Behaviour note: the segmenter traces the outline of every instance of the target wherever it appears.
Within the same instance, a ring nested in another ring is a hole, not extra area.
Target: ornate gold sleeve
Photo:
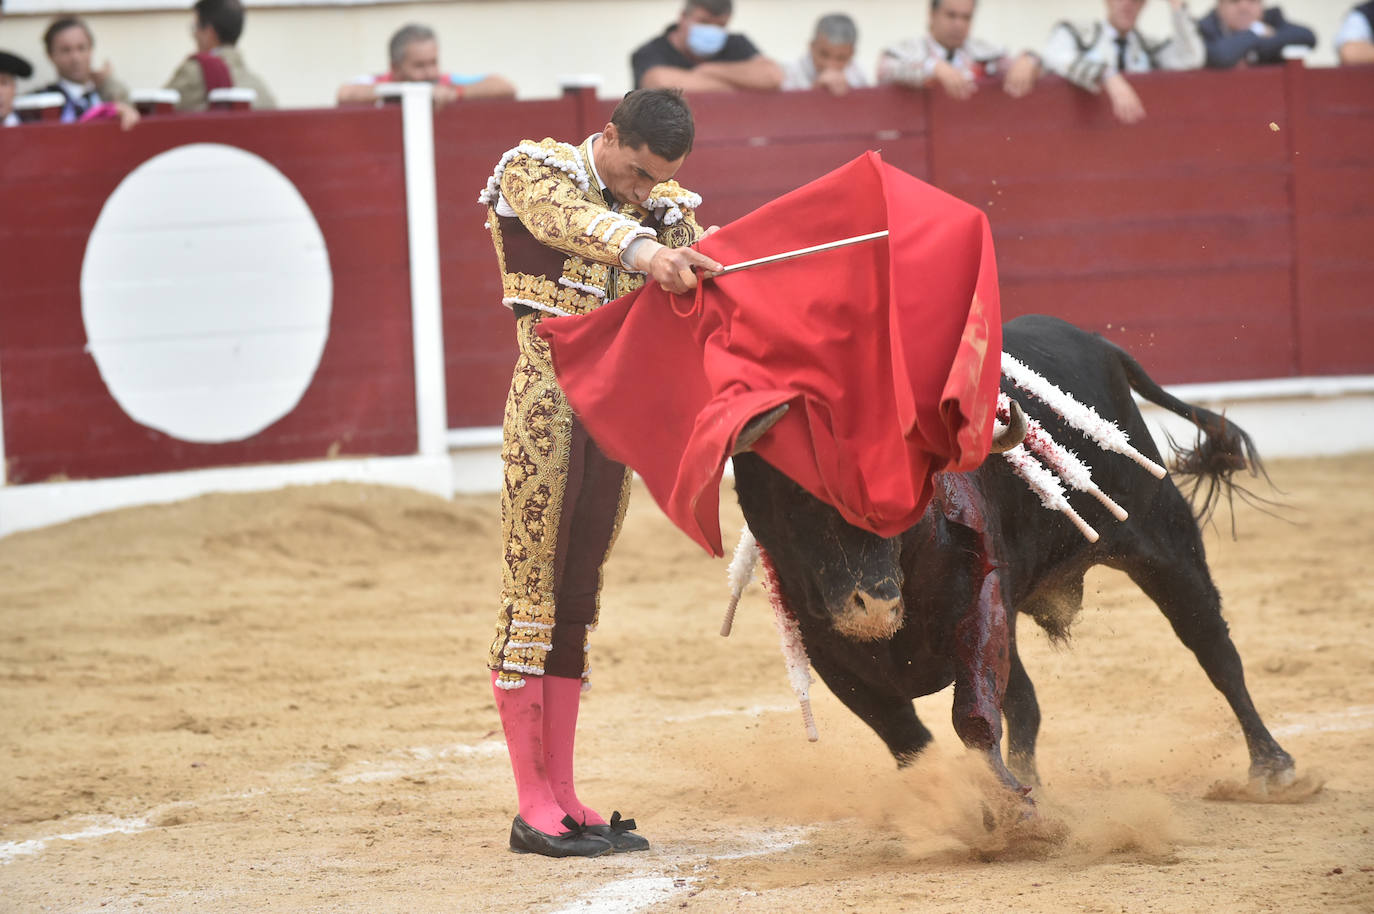
[[[632,219],[589,200],[574,177],[556,165],[537,160],[527,155],[518,155],[506,164],[499,181],[500,194],[535,238],[544,245],[590,261],[619,266],[621,251],[636,237],[654,237],[654,231]]]

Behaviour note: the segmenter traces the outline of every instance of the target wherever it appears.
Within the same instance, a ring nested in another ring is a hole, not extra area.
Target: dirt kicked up
[[[443,501],[400,490],[336,486],[209,498],[114,513],[0,540],[0,911],[583,912],[1009,911],[1374,911],[1374,456],[1273,463],[1287,520],[1240,508],[1235,542],[1225,513],[1207,540],[1213,569],[1260,714],[1297,761],[1300,782],[1281,796],[1255,797],[1245,790],[1246,752],[1234,717],[1157,610],[1119,573],[1094,571],[1070,650],[1052,648],[1030,623],[1021,626],[1022,651],[1043,708],[1038,824],[984,826],[988,779],[960,750],[949,723],[949,692],[917,702],[938,743],[915,767],[898,773],[877,738],[818,685],[812,689],[821,742],[806,742],[762,591],[748,590],[729,640],[717,636],[726,597],[725,562],[709,560],[664,520],[641,489],[609,570],[579,744],[580,795],[603,811],[633,816],[654,847],[644,854],[562,862],[509,853],[505,846],[515,797],[484,665],[499,584],[496,498]]]

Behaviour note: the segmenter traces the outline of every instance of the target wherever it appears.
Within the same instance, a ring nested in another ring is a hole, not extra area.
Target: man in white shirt
[[[1054,27],[1042,55],[1044,67],[1087,91],[1106,93],[1117,118],[1124,123],[1137,123],[1147,114],[1138,95],[1124,74],[1164,70],[1186,70],[1200,68],[1205,60],[1205,48],[1196,27],[1181,0],[1170,0],[1173,34],[1169,39],[1155,40],[1143,36],[1135,27],[1146,0],[1105,0],[1106,18],[1087,24],[1078,24],[1062,21]]]
[[[1024,53],[1012,60],[1006,49],[971,36],[971,25],[977,0],[931,0],[928,35],[917,38],[910,38],[883,50],[878,65],[878,84],[896,83],[916,88],[938,83],[952,98],[965,99],[976,93],[979,79],[1002,76],[1004,90],[1017,98],[1029,92],[1039,71],[1039,60],[1032,54]]]
[[[44,40],[47,53],[57,72],[58,80],[40,91],[59,92],[66,98],[61,117],[63,123],[75,122],[90,109],[104,102],[129,102],[129,93],[127,87],[111,75],[111,68],[108,62],[99,72],[92,69],[93,36],[85,22],[77,17],[63,17],[54,21],[45,32]]]
[[[802,90],[821,88],[835,95],[843,95],[853,88],[865,88],[870,84],[861,69],[854,61],[857,38],[857,28],[852,18],[842,13],[824,15],[817,23],[813,38],[805,55],[784,67],[783,90]]]
[[[32,67],[26,59],[0,50],[0,127],[18,126],[21,122],[13,109],[13,103],[15,98],[17,79],[29,77],[32,73]]]

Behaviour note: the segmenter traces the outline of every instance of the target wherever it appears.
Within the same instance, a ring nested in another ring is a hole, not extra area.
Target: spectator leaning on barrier
[[[1146,0],[1105,0],[1107,18],[1085,25],[1077,25],[1066,21],[1058,23],[1051,32],[1042,57],[1046,69],[1091,92],[1106,92],[1118,120],[1132,124],[1143,119],[1146,113],[1140,98],[1123,74],[1160,70],[1187,70],[1201,67],[1206,57],[1202,42],[1182,0],[1170,0],[1173,36],[1160,42],[1146,38],[1135,27]]]
[[[1206,66],[1213,68],[1228,68],[1247,65],[1283,63],[1284,49],[1289,46],[1316,47],[1316,37],[1311,29],[1287,21],[1279,7],[1264,9],[1261,0],[1218,0],[1217,7],[1197,24],[1206,48]]]
[[[1005,91],[1019,98],[1030,91],[1040,70],[1039,57],[1027,51],[1011,61],[1006,49],[971,36],[971,25],[976,5],[975,0],[931,0],[928,32],[925,36],[906,39],[897,44],[884,49],[879,59],[877,75],[879,84],[900,84],[919,89],[936,82],[952,97],[965,100],[976,91],[978,79],[1003,74]]]
[[[1367,2],[1352,9],[1345,17],[1336,36],[1335,43],[1340,62],[1346,65],[1374,63],[1374,2]]]
[[[466,98],[491,97],[515,97],[515,86],[503,77],[492,74],[475,75],[443,73],[439,65],[437,36],[429,26],[409,23],[396,31],[388,41],[389,71],[384,75],[358,77],[338,89],[337,99],[339,104],[374,104],[378,101],[377,86],[384,83],[425,82],[434,84],[433,99],[437,107]]]
[[[13,108],[16,91],[17,79],[31,77],[32,67],[26,59],[0,50],[0,127],[18,126],[21,122]]]
[[[870,83],[854,60],[857,38],[857,27],[850,16],[840,13],[832,13],[819,18],[807,52],[798,59],[785,67],[782,88],[786,90],[803,90],[822,88],[836,95],[846,94],[851,88],[864,88]]]
[[[180,64],[166,86],[181,93],[177,109],[183,111],[202,111],[207,109],[209,91],[218,88],[240,87],[253,89],[257,96],[251,106],[256,109],[272,109],[277,106],[274,97],[263,80],[248,69],[236,45],[244,27],[244,8],[239,0],[199,0],[193,5],[194,17],[191,31],[198,51]]]
[[[689,91],[778,90],[783,82],[782,69],[773,61],[763,55],[745,35],[729,33],[726,28],[733,11],[732,0],[687,0],[677,22],[633,53],[631,61],[635,88],[677,88]]]
[[[69,123],[79,120],[88,111],[105,102],[128,102],[129,94],[127,87],[111,75],[111,66],[108,61],[100,71],[92,71],[93,36],[85,21],[75,17],[61,17],[50,24],[44,34],[45,49],[57,72],[58,80],[38,91],[60,93],[66,98],[61,117],[62,122]]]

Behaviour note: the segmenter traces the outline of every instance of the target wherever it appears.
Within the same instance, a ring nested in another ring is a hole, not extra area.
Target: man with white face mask
[[[634,52],[631,61],[635,88],[674,88],[690,91],[776,91],[782,86],[783,72],[780,66],[760,53],[755,45],[743,34],[730,34],[726,28],[733,10],[732,0],[687,0],[678,20],[660,35]]]

